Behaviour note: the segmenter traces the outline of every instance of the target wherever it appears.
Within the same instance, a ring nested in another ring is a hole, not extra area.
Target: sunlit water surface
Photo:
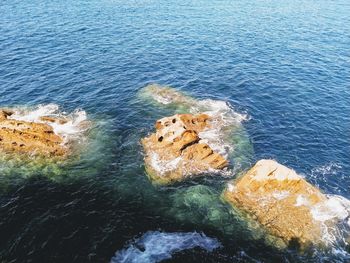
[[[3,0],[0,5],[0,107],[34,108],[38,105],[59,105],[61,112],[85,112],[92,125],[81,153],[70,160],[58,163],[46,163],[36,160],[21,161],[0,156],[0,262],[118,262],[125,260],[156,262],[162,260],[177,262],[321,262],[348,262],[350,248],[339,245],[328,251],[311,251],[300,256],[296,251],[278,250],[264,241],[264,233],[253,231],[220,200],[220,194],[226,182],[261,158],[273,158],[295,170],[326,193],[350,198],[350,53],[350,2],[345,0],[333,1],[248,1],[150,1],[88,0],[29,1]],[[169,187],[153,187],[145,175],[140,139],[151,131],[155,120],[166,115],[193,110],[193,105],[164,105],[153,101],[142,88],[151,83],[170,86],[196,100],[197,105],[209,100],[236,120],[235,132],[224,142],[233,145],[229,173],[186,182]]]

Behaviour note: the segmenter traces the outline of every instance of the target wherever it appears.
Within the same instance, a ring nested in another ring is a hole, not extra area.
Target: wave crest
[[[146,262],[151,263],[155,263],[172,257],[172,254],[187,249],[191,249],[197,247],[204,249],[210,252],[221,246],[217,239],[208,237],[204,234],[195,232],[185,233],[168,233],[156,231],[148,231],[141,238],[136,240],[125,249],[116,252],[115,256],[111,259],[111,263],[119,263],[123,262],[136,263]]]
[[[39,105],[33,108],[21,108],[19,107],[11,109],[15,112],[8,118],[12,119],[25,121],[32,122],[45,123],[51,126],[56,134],[61,136],[66,144],[67,143],[73,141],[85,139],[82,135],[90,126],[87,120],[87,115],[84,110],[78,109],[67,115],[65,112],[60,111],[59,106],[55,104],[47,104],[45,105]],[[43,117],[50,117],[64,120],[64,122],[54,122],[43,119]]]

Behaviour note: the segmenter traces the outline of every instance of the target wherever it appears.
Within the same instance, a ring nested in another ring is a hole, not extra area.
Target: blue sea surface
[[[82,108],[98,124],[96,130],[103,133],[96,142],[99,146],[80,163],[65,167],[67,180],[57,182],[42,174],[21,180],[0,174],[1,193],[0,200],[0,262],[106,262],[131,239],[149,231],[203,231],[209,236],[218,237],[224,247],[215,254],[196,250],[173,258],[174,262],[182,262],[186,258],[193,262],[228,262],[232,261],[253,262],[257,259],[266,262],[346,262],[350,256],[341,257],[334,251],[323,257],[313,254],[301,256],[292,251],[278,251],[260,244],[253,244],[237,236],[227,237],[209,223],[179,219],[179,212],[170,212],[173,203],[165,190],[154,189],[144,174],[142,152],[138,140],[151,131],[155,120],[169,112],[156,110],[136,99],[140,90],[151,83],[170,86],[195,98],[219,100],[229,103],[236,112],[248,115],[244,125],[254,150],[250,163],[263,158],[271,158],[294,169],[326,193],[350,197],[350,0],[293,0],[289,1],[263,0],[244,1],[220,0],[175,1],[143,0],[122,1],[118,0],[34,0],[28,1],[2,0],[0,4],[0,107],[27,106],[54,103],[67,112]]]

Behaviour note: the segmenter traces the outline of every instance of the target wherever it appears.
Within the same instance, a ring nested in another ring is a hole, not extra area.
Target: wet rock
[[[39,118],[41,119],[39,120],[46,122],[54,123],[63,124],[67,123],[67,120],[63,118],[52,117],[48,116],[44,116]]]
[[[7,117],[12,115],[13,113],[12,111],[0,109],[0,121],[3,120],[7,119]]]
[[[319,244],[323,242],[322,237],[324,233],[324,222],[314,219],[314,208],[321,206],[327,201],[327,196],[321,193],[320,190],[310,184],[294,171],[272,160],[259,160],[245,175],[234,182],[230,182],[223,193],[223,198],[234,207],[244,212],[253,219],[257,221],[272,235],[282,239],[286,246],[305,248],[311,245]]]
[[[68,149],[63,144],[63,139],[59,135],[55,134],[51,126],[45,123],[29,122],[7,118],[12,115],[12,111],[0,110],[0,151],[7,152],[24,153],[33,155],[56,156],[62,156],[68,153]],[[60,123],[60,120],[56,121]]]
[[[147,173],[153,182],[161,184],[166,184],[177,181],[180,181],[190,176],[194,176],[202,174],[211,169],[222,169],[228,165],[227,160],[222,156],[211,149],[209,145],[202,143],[199,134],[202,130],[210,129],[210,117],[205,114],[199,114],[195,115],[189,114],[176,114],[176,115],[160,119],[155,123],[156,132],[141,140],[145,151],[145,164]]]

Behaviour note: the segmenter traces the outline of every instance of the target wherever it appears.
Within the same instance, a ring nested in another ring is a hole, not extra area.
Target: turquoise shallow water
[[[226,179],[202,179],[168,188],[154,188],[145,177],[139,139],[151,131],[154,120],[180,109],[156,105],[141,96],[142,88],[151,83],[171,86],[199,100],[209,99],[226,102],[238,113],[247,117],[241,124],[244,134],[233,139],[234,143],[245,142],[244,161],[240,167],[235,161],[232,176],[262,158],[273,158],[293,168],[328,194],[335,194],[350,198],[350,59],[350,3],[346,1],[225,1],[114,1],[110,0],[72,1],[10,1],[4,0],[0,5],[0,106],[31,106],[54,103],[63,111],[84,110],[93,123],[87,147],[80,159],[55,167],[40,169],[1,162],[0,186],[0,261],[9,262],[94,262],[107,262],[134,237],[139,237],[148,231],[185,232],[202,231],[208,236],[218,238],[223,247],[212,253],[194,250],[174,255],[172,261],[184,262],[184,258],[194,261],[220,262],[261,260],[265,262],[348,261],[349,255],[344,252],[311,253],[301,256],[292,251],[277,251],[256,239],[236,217],[232,216],[217,197]],[[348,253],[349,248],[340,247]]]

